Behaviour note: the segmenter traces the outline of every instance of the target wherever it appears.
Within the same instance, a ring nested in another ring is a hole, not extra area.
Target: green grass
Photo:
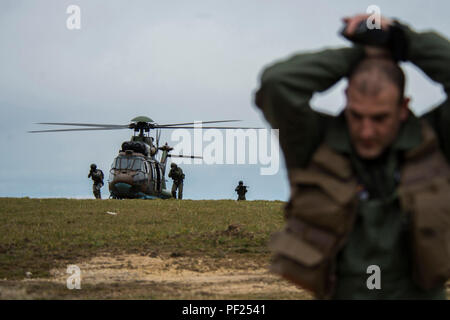
[[[153,252],[175,255],[204,255],[212,257],[222,257],[228,255],[245,255],[256,259],[261,258],[266,259],[270,256],[267,245],[271,233],[283,227],[283,201],[255,201],[239,202],[232,200],[207,200],[203,201],[181,200],[103,200],[35,199],[0,198],[0,279],[23,279],[26,271],[33,270],[33,277],[49,277],[49,269],[62,266],[65,262],[92,257],[102,252],[117,253],[132,253],[149,254]],[[239,229],[227,231],[230,225],[239,225]],[[117,215],[109,215],[107,211],[117,212]]]
[[[267,265],[271,256],[267,244],[271,234],[284,226],[282,201],[251,201],[239,202],[232,200],[197,201],[187,200],[94,200],[7,198],[0,198],[0,270],[1,290],[14,290],[13,298],[22,299],[34,298],[45,299],[115,299],[119,298],[198,299],[220,298],[225,299],[310,299],[305,292],[292,293],[280,291],[269,294],[248,293],[243,296],[236,294],[213,296],[209,293],[204,297],[198,292],[190,294],[189,287],[179,291],[174,283],[159,283],[134,281],[123,283],[84,284],[82,292],[69,290],[62,284],[42,281],[34,282],[23,282],[26,271],[31,271],[33,279],[51,277],[50,270],[54,268],[63,268],[70,264],[106,253],[108,255],[135,254],[164,257],[186,257],[195,262],[197,258],[209,257],[218,262],[211,264],[213,268],[232,257],[233,266],[246,268],[245,261],[256,262],[259,266]],[[195,263],[191,265],[179,265],[195,271]],[[450,299],[450,281],[447,293]],[[117,212],[111,216],[107,211]],[[229,226],[239,226],[235,230]]]

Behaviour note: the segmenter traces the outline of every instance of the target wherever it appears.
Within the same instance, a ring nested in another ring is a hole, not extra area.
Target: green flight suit
[[[238,195],[238,199],[236,200],[246,200],[245,194],[247,193],[247,187],[243,185],[238,185],[235,189],[235,193],[236,191]]]
[[[305,168],[317,147],[324,141],[333,149],[349,157],[361,183],[365,187],[360,194],[357,220],[348,241],[339,254],[337,260],[337,286],[334,298],[339,299],[445,299],[445,292],[443,288],[427,291],[422,290],[413,283],[410,270],[410,257],[408,251],[407,217],[400,208],[396,194],[396,185],[399,179],[398,175],[402,152],[417,146],[421,141],[420,127],[417,118],[412,115],[403,125],[395,142],[384,154],[374,161],[363,161],[353,151],[343,115],[332,117],[317,112],[311,109],[309,102],[314,93],[325,91],[350,73],[351,69],[364,55],[363,47],[356,46],[351,48],[331,49],[310,53],[297,54],[287,60],[275,64],[267,68],[262,75],[260,88],[256,94],[256,103],[272,126],[279,129],[280,144],[284,152],[287,168]],[[442,84],[447,96],[450,90],[450,42],[435,32],[418,33],[403,25],[409,45],[408,59],[432,79]],[[437,133],[441,149],[449,162],[450,157],[450,103],[448,99],[439,106],[424,116]],[[366,283],[369,276],[366,268],[371,265],[378,265],[381,270],[381,290],[368,290]]]
[[[182,199],[183,195],[183,183],[185,176],[181,168],[180,167],[176,167],[171,169],[168,175],[168,177],[172,178],[173,180],[172,188],[171,193],[174,198],[176,198],[176,193],[178,189],[178,199]]]
[[[95,169],[97,170],[91,170],[88,175],[88,178],[92,178],[93,182],[93,193],[96,199],[101,199],[101,188],[102,188],[104,184],[103,182],[104,176],[103,172],[99,169]]]

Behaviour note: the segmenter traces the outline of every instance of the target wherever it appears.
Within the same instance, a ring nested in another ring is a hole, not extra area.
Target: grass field
[[[43,280],[55,277],[55,270],[63,270],[68,264],[78,264],[100,257],[110,257],[104,264],[113,264],[127,272],[153,263],[153,268],[162,268],[154,263],[164,261],[164,267],[198,273],[213,272],[225,268],[236,271],[253,270],[267,270],[270,259],[267,243],[271,233],[282,228],[283,222],[282,210],[284,203],[279,201],[255,201],[239,202],[231,200],[198,201],[158,200],[147,201],[137,200],[96,200],[1,198],[0,203],[0,278],[4,289],[18,293],[18,298],[27,298],[27,291],[34,298],[79,298],[141,298],[150,297],[144,292],[151,291],[150,298],[205,298],[201,295],[192,295],[192,290],[172,292],[155,287],[152,291],[138,288],[149,284],[142,282],[138,275],[124,282],[116,281],[89,283],[76,293],[67,289],[63,280],[60,284]],[[307,297],[304,292],[274,292],[272,296],[254,294],[249,296],[230,293],[207,295],[208,298],[298,298]],[[111,286],[121,287],[125,293],[110,296]],[[138,262],[138,257],[146,257],[151,260]],[[44,287],[45,294],[40,295],[38,291]],[[91,264],[85,268],[93,268]]]
[[[267,271],[271,257],[267,244],[271,234],[283,227],[283,201],[251,201],[239,202],[232,200],[193,201],[189,200],[96,200],[0,198],[0,299],[311,299],[308,293]],[[74,264],[80,267],[82,278],[82,290],[67,290],[67,266]]]
[[[215,258],[233,254],[261,257],[268,254],[266,243],[270,233],[282,227],[282,202],[268,202],[264,201],[238,202],[230,200],[219,201],[159,200],[150,201],[134,200],[102,200],[30,199],[0,199],[0,278],[21,279],[27,271],[32,270],[35,275],[41,277],[49,276],[49,269],[59,262],[65,262],[80,258],[88,258],[104,252],[115,253],[166,253],[176,256],[201,254]],[[230,225],[240,225],[238,232],[227,231]],[[106,214],[110,211],[118,215]]]

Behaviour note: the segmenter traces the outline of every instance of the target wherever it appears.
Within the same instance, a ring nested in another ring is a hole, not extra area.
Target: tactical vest
[[[92,173],[92,178],[94,182],[94,183],[98,184],[99,183],[103,183],[104,176],[102,171],[98,169],[93,172]]]
[[[318,298],[331,298],[336,284],[336,256],[345,245],[356,219],[358,203],[358,185],[357,178],[348,157],[338,153],[324,143],[315,151],[307,168],[290,170],[289,175],[291,190],[291,198],[285,209],[286,226],[283,231],[273,234],[270,247],[274,254],[271,270],[300,286],[312,292]],[[412,277],[415,283],[424,289],[430,289],[443,284],[450,276],[450,167],[440,149],[437,138],[432,128],[422,121],[422,144],[404,153],[404,159],[400,166],[401,177],[397,190],[402,211],[409,216],[410,251],[412,255],[413,271]]]
[[[176,169],[171,169],[169,173],[169,177],[171,177],[174,181],[178,183],[183,181],[185,177],[185,176],[181,168],[177,167]]]

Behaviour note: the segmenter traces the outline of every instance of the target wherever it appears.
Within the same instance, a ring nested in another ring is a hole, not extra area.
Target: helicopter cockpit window
[[[144,165],[144,161],[140,159],[129,158],[123,157],[119,157],[117,158],[116,158],[113,164],[113,168],[116,169],[121,170],[125,170],[127,169],[137,171],[145,171]]]
[[[131,170],[140,171],[144,171],[144,168],[143,161],[139,159],[135,159],[131,165],[130,168]]]
[[[127,164],[128,162],[126,158],[119,158],[119,157],[115,159],[114,166],[115,169],[125,169],[127,168]]]

